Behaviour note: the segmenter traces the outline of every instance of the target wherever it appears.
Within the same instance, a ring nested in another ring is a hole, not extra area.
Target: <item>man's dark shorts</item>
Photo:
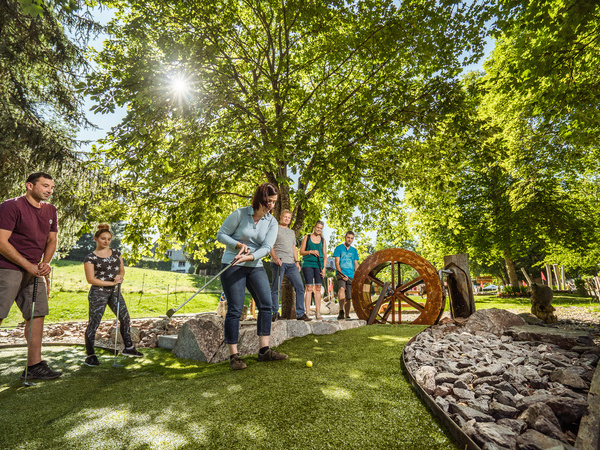
[[[338,288],[338,293],[340,288],[345,288],[346,298],[351,298],[351,294],[352,278],[348,277],[346,281],[345,282],[341,275],[337,274]]]
[[[0,268],[0,318],[6,318],[13,303],[16,302],[22,313],[24,319],[29,320],[31,317],[31,310],[34,282],[35,277],[28,273],[15,270]],[[34,317],[39,317],[48,315],[48,305],[46,281],[44,277],[39,277],[36,295]]]

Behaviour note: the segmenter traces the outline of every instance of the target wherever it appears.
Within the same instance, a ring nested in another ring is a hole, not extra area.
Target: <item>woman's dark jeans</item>
[[[257,336],[270,336],[272,315],[271,310],[270,284],[264,267],[247,267],[235,265],[231,267],[221,275],[221,281],[222,287],[227,299],[227,313],[225,319],[224,331],[226,344],[237,344],[239,336],[239,323],[244,304],[246,287],[254,299],[258,308],[257,331]],[[222,268],[227,266],[223,263]]]

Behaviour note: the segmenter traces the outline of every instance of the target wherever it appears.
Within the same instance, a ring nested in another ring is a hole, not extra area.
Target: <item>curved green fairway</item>
[[[418,398],[401,372],[400,359],[402,346],[423,327],[406,325],[400,326],[374,325],[323,336],[310,335],[285,342],[278,350],[290,354],[290,359],[283,362],[258,363],[255,356],[246,358],[247,370],[234,372],[224,363],[213,365],[176,359],[169,351],[159,349],[147,350],[144,359],[118,358],[123,367],[113,368],[110,354],[101,354],[102,365],[97,368],[82,367],[83,347],[49,347],[44,349],[45,358],[54,366],[62,366],[66,373],[58,380],[39,382],[35,387],[24,388],[18,378],[23,363],[24,349],[1,350],[0,363],[0,440],[3,448],[260,448],[279,449],[368,448],[457,449],[452,439],[441,427]],[[306,360],[314,361],[313,369],[305,366]]]

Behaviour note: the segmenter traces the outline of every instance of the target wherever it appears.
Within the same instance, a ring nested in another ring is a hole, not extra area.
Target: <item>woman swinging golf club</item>
[[[117,316],[120,326],[121,335],[125,345],[122,355],[137,357],[144,356],[135,349],[131,338],[129,314],[123,297],[118,286],[123,282],[124,274],[124,265],[120,251],[109,247],[113,237],[108,224],[100,224],[94,238],[96,245],[96,249],[84,258],[84,268],[87,281],[92,285],[88,294],[89,308],[89,322],[85,332],[85,342],[87,356],[84,363],[89,366],[96,366],[100,364],[94,350],[95,335],[107,305]]]
[[[246,365],[239,355],[238,351],[239,323],[245,299],[245,289],[247,288],[256,302],[259,310],[257,322],[257,334],[259,338],[259,346],[258,361],[287,360],[287,355],[279,353],[268,347],[271,330],[271,298],[269,281],[261,259],[269,253],[276,240],[278,223],[270,213],[278,198],[278,189],[272,183],[264,183],[256,189],[251,206],[239,208],[228,216],[217,233],[217,240],[227,246],[222,259],[222,268],[233,262],[233,265],[222,273],[221,281],[228,303],[224,327],[225,340],[230,353],[229,366],[235,370],[246,369]]]

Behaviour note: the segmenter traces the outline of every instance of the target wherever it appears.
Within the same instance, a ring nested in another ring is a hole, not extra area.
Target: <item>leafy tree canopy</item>
[[[513,141],[490,113],[489,104],[497,101],[495,90],[489,88],[487,77],[474,75],[465,80],[462,107],[439,124],[437,131],[421,143],[425,166],[429,169],[419,174],[407,185],[407,202],[414,210],[413,218],[424,254],[440,264],[446,254],[465,252],[480,266],[493,267],[499,259],[505,262],[507,277],[514,286],[518,283],[514,260],[526,258],[534,249],[553,243],[564,249],[583,248],[594,240],[594,221],[586,216],[582,203],[575,200],[581,196],[578,187],[580,175],[577,171],[563,168],[553,160],[521,160],[517,168],[513,159],[523,153],[523,145]]]
[[[90,79],[88,92],[97,102],[96,111],[109,112],[117,106],[127,106],[128,114],[105,141],[98,162],[108,161],[112,175],[128,192],[119,200],[129,224],[124,237],[138,253],[150,245],[149,231],[157,231],[162,237],[162,251],[170,246],[169,240],[206,246],[227,214],[237,206],[246,205],[256,185],[267,180],[276,184],[282,193],[274,214],[285,208],[294,212],[293,230],[306,232],[317,218],[325,217],[332,226],[350,227],[359,232],[366,227],[388,226],[384,214],[400,202],[399,188],[414,160],[406,149],[413,138],[432,126],[452,107],[461,65],[481,56],[486,22],[490,17],[489,2],[410,0],[400,2],[363,0],[359,1],[206,1],[116,0],[108,3],[117,10],[115,20],[107,26],[110,38],[95,57],[99,69]]]
[[[85,170],[75,149],[75,129],[87,124],[82,106],[82,97],[74,89],[87,65],[84,55],[85,41],[99,29],[87,11],[73,12],[84,2],[52,3],[12,0],[1,0],[0,6],[0,196],[4,199],[24,194],[25,177],[32,172],[43,171],[52,173],[57,188],[51,201],[58,207],[61,227],[60,247],[67,248],[71,245],[90,198],[89,192],[96,181]]]

